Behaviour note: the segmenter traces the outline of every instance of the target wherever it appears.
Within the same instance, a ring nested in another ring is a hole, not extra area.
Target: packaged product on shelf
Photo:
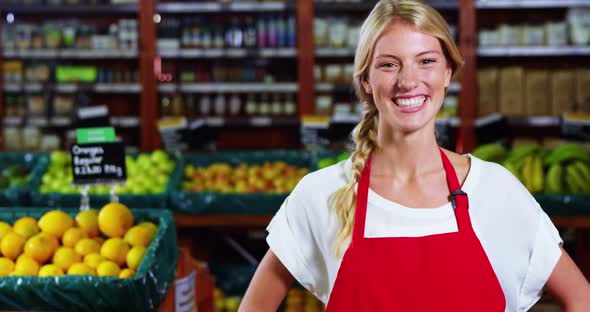
[[[72,114],[74,107],[74,100],[72,96],[68,95],[55,95],[54,99],[53,100],[53,112],[54,116],[68,116]]]
[[[523,32],[522,44],[526,46],[540,46],[545,45],[545,27],[541,25],[542,26],[529,25],[525,25]]]
[[[268,94],[264,93],[263,93],[260,98],[260,102],[258,104],[258,114],[263,115],[261,116],[267,115],[269,114],[271,109],[271,105],[269,101]]]
[[[314,80],[317,82],[324,81],[323,68],[323,66],[319,64],[315,63],[317,64],[314,64]]]
[[[545,116],[550,115],[551,111],[550,106],[550,79],[549,72],[546,70],[528,69],[525,74],[525,90],[526,108],[525,113],[529,116]]]
[[[586,8],[573,8],[568,10],[566,19],[570,30],[570,41],[575,45],[586,45],[590,44],[590,9]]]
[[[242,104],[240,96],[237,94],[232,94],[229,100],[229,114],[233,116],[237,115],[240,113]],[[187,99],[187,103],[188,105],[188,101]]]
[[[26,67],[25,72],[25,77],[26,81],[33,82],[47,82],[49,79],[50,73],[50,69],[48,65],[43,63],[33,63]]]
[[[347,44],[348,27],[346,19],[339,18],[333,20],[329,29],[329,34],[330,46],[334,48],[344,48]]]
[[[33,32],[35,28],[33,25],[27,24],[20,24],[22,25],[18,25],[15,27],[16,35],[16,43],[15,45],[16,49],[23,50],[27,50],[31,48],[32,42]]]
[[[522,27],[517,25],[509,25],[503,24],[499,26],[500,41],[500,45],[507,46],[515,46],[520,45],[521,41],[522,33]]]
[[[583,112],[590,113],[590,68],[580,68],[576,70],[576,106],[578,111]]]
[[[214,114],[218,116],[224,116],[226,111],[226,99],[224,94],[220,93],[219,92],[215,98],[213,106],[214,110]]]
[[[61,144],[61,140],[58,135],[52,134],[44,134],[41,139],[39,149],[43,151],[50,151],[57,150],[60,148]]]
[[[40,144],[42,135],[40,129],[36,127],[30,127],[28,126],[23,128],[22,133],[22,137],[26,138],[26,140],[24,140],[23,145],[24,150],[29,151],[35,151],[39,149]]]
[[[323,18],[316,17],[314,20],[314,43],[316,47],[323,47],[328,46],[329,40],[329,25],[327,21]]]
[[[257,110],[258,110],[257,107],[258,106],[255,99],[255,95],[253,94],[249,94],[247,97],[247,99],[244,110],[245,110],[245,113],[249,115],[253,115],[256,114]]]
[[[446,114],[449,117],[454,117],[458,116],[458,97],[453,95],[447,95],[444,100],[444,104],[442,108],[442,112]]]
[[[185,115],[186,110],[185,109],[185,105],[183,96],[179,94],[176,94],[173,99],[171,105],[171,114],[174,116],[181,116]]]
[[[22,130],[20,128],[10,127],[5,127],[4,130],[4,146],[5,150],[14,151],[20,151],[24,149],[23,145],[22,144],[24,143],[21,137]]]
[[[483,29],[479,31],[478,36],[478,45],[483,47],[486,46],[496,46],[500,45],[501,40],[500,39],[500,32],[497,30],[491,30]]]
[[[283,106],[280,100],[280,98],[279,94],[274,94],[272,98],[271,107],[271,114],[274,115],[281,115],[283,111]]]
[[[199,109],[201,116],[206,116],[210,114],[212,104],[211,103],[211,99],[209,95],[202,95],[199,102]]]
[[[561,69],[559,70],[553,70],[551,73],[550,85],[551,103],[550,102],[551,110],[551,115],[555,116],[559,116],[565,112],[569,112],[573,111],[576,103],[575,96],[575,72],[567,69]]]
[[[334,100],[332,95],[320,94],[319,93],[316,97],[315,106],[315,113],[319,115],[324,115],[329,116],[332,114],[332,110],[333,102]]]
[[[549,22],[545,24],[546,44],[550,46],[565,46],[568,44],[567,35],[567,26],[565,22]]]
[[[285,114],[288,115],[295,115],[297,106],[293,94],[287,94],[285,101],[285,108],[284,106]]]
[[[522,116],[524,112],[524,70],[522,67],[514,66],[502,68],[499,73],[499,111],[506,116]]]
[[[5,61],[3,65],[3,78],[4,83],[21,83],[23,80],[23,63],[20,61]]]
[[[353,78],[354,74],[354,64],[350,63],[349,64],[345,64],[343,70],[344,78],[344,82],[348,83],[352,83]]]
[[[47,116],[48,111],[48,107],[46,99],[44,96],[37,94],[33,95],[33,94],[27,96],[27,108],[28,114],[29,116],[40,117]]]
[[[479,117],[498,112],[499,88],[498,90],[499,70],[495,67],[489,67],[478,70],[477,76],[478,88],[478,100],[477,113]]]
[[[343,67],[338,64],[330,64],[325,66],[324,73],[324,78],[326,82],[333,83],[338,83],[342,81],[343,75]]]

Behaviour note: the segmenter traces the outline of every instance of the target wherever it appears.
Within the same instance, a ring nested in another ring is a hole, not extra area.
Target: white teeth
[[[400,98],[394,99],[395,103],[400,106],[403,107],[415,107],[419,106],[424,102],[425,98],[424,96],[416,96],[418,97],[402,99]]]

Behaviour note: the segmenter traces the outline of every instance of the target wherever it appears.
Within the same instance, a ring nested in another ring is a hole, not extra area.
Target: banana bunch
[[[543,158],[545,151],[543,147],[535,143],[529,143],[516,146],[509,152],[506,158],[502,163],[502,165],[521,181],[530,192],[534,193],[543,192],[545,185],[545,178],[543,168]]]
[[[546,156],[544,160],[544,164],[549,167],[546,178],[545,189],[546,193],[551,194],[560,194],[567,193],[571,194],[590,193],[590,153],[583,147],[579,145],[571,143],[567,143],[560,146]]]
[[[484,160],[493,162],[500,163],[506,158],[507,152],[506,148],[502,144],[492,143],[490,144],[486,144],[478,146],[472,153],[475,157]]]

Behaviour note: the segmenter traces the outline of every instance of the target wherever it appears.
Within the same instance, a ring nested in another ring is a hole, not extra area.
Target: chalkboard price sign
[[[78,186],[85,185],[123,183],[126,181],[126,175],[124,147],[122,142],[112,142],[110,143],[80,144],[74,144],[71,149],[72,157],[73,183]]]

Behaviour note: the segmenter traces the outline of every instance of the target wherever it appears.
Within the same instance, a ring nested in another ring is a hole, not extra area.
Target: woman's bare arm
[[[273,252],[269,249],[257,269],[243,299],[238,312],[247,312],[254,311],[258,312],[271,311],[276,311],[293,283],[295,279]]]
[[[580,270],[562,247],[562,254],[548,280],[545,286],[546,290],[558,301],[566,312],[578,312],[590,311],[590,285]]]

